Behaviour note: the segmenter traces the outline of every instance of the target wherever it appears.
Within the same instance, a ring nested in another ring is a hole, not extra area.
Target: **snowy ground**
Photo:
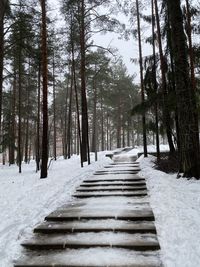
[[[47,179],[39,179],[39,173],[35,174],[35,162],[32,162],[28,165],[22,164],[23,173],[18,175],[18,170],[16,166],[4,166],[0,165],[0,212],[1,216],[0,229],[0,267],[9,267],[13,266],[12,262],[13,258],[17,258],[20,253],[20,246],[21,238],[31,233],[34,225],[43,220],[45,216],[71,199],[71,194],[75,192],[75,187],[79,185],[84,178],[89,176],[96,170],[109,163],[111,160],[105,157],[105,152],[99,153],[99,161],[95,163],[94,161],[94,157],[92,157],[92,164],[83,168],[80,167],[80,162],[78,157],[74,156],[69,160],[58,159],[57,161],[52,163],[49,171],[49,175]]]
[[[176,175],[168,174],[153,169],[154,164],[153,163],[154,157],[150,156],[149,158],[145,159],[141,157],[140,161],[142,170],[140,174],[147,178],[147,185],[150,192],[150,203],[153,209],[156,219],[156,226],[161,247],[162,259],[166,267],[195,267],[200,266],[200,181],[183,179],[176,179]]]
[[[12,267],[12,259],[17,257],[20,253],[20,244],[23,238],[31,233],[34,225],[43,220],[45,216],[58,207],[71,200],[71,194],[84,178],[89,176],[96,170],[108,164],[111,160],[105,157],[105,151],[99,154],[99,161],[95,164],[92,156],[92,164],[83,168],[80,167],[79,157],[75,156],[68,160],[59,159],[51,165],[48,179],[39,180],[39,174],[34,173],[35,163],[33,162],[29,165],[23,165],[23,172],[20,176],[16,167],[0,166],[0,212],[1,216],[0,229],[0,267]],[[181,179],[177,180],[175,175],[166,174],[153,168],[153,161],[155,157],[151,156],[147,159],[139,158],[142,170],[139,174],[146,178],[150,196],[150,202],[155,214],[159,240],[161,247],[162,259],[165,267],[200,267],[200,181]],[[129,155],[135,155],[143,149],[139,147],[128,152]],[[155,151],[155,146],[149,146],[147,151]],[[162,146],[160,150],[164,151],[168,150],[168,146]]]

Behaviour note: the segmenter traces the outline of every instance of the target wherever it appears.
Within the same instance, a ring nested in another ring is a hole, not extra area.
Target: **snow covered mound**
[[[49,175],[47,179],[39,179],[40,175],[39,173],[35,173],[35,162],[33,161],[28,165],[22,164],[23,173],[18,175],[18,168],[15,166],[4,166],[0,165],[0,212],[1,216],[0,229],[0,267],[9,267],[13,266],[12,262],[13,258],[17,258],[20,253],[20,248],[21,238],[24,238],[31,233],[34,225],[44,220],[43,218],[58,207],[70,201],[72,192],[74,194],[75,187],[79,185],[83,179],[91,175],[95,171],[111,161],[110,159],[105,157],[105,152],[100,152],[98,156],[99,158],[99,162],[94,162],[94,156],[92,156],[92,164],[83,168],[80,167],[80,160],[78,156],[74,156],[69,160],[64,160],[61,158],[56,161],[53,161],[49,171]]]
[[[200,266],[200,181],[183,179],[176,179],[176,174],[172,175],[153,169],[153,160],[155,159],[152,155],[147,158],[143,158],[139,159],[141,166],[141,170],[140,175],[144,176],[147,180],[147,186],[150,191],[150,200],[156,219],[156,227],[158,232],[158,236],[161,247],[162,259],[166,267],[195,267]]]

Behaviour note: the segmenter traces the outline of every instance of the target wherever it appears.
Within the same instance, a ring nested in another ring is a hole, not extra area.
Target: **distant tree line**
[[[157,148],[157,158],[160,159],[160,148],[161,138],[166,139],[169,145],[171,157],[177,155],[179,162],[179,172],[184,173],[184,177],[200,177],[200,162],[198,118],[199,88],[198,74],[199,70],[199,46],[193,42],[193,35],[199,35],[198,21],[199,17],[199,7],[188,0],[158,1],[159,0],[134,1],[80,0],[62,0],[60,13],[65,25],[59,28],[48,13],[48,1],[22,0],[13,1],[3,0],[0,4],[0,152],[2,156],[3,163],[18,164],[20,173],[22,169],[22,162],[28,163],[33,158],[36,162],[36,171],[41,170],[41,178],[47,177],[48,158],[52,157],[56,160],[58,156],[63,155],[65,159],[69,158],[74,154],[80,154],[81,167],[86,160],[90,165],[90,152],[94,152],[97,160],[97,151],[143,143],[145,156],[147,156],[147,144],[154,142]],[[128,75],[126,68],[114,48],[97,45],[94,41],[95,33],[117,32],[129,38],[133,36],[138,42],[139,56],[133,54],[134,61],[140,66],[140,85],[134,85],[134,77]],[[130,19],[131,25],[130,29],[117,20],[116,11],[122,12]],[[144,41],[152,47],[152,55],[144,56]],[[149,36],[144,36],[142,27],[148,27]]]

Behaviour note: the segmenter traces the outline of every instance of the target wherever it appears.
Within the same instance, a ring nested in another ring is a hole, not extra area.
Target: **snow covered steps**
[[[123,174],[113,175],[109,173],[110,174],[99,178],[94,178],[84,180],[83,182],[76,191],[78,191],[72,196],[79,198],[99,197],[112,196],[122,196],[131,197],[146,196],[147,194],[147,190],[146,186],[145,179],[129,173]]]
[[[137,197],[139,196],[144,197],[142,196],[147,196],[147,191],[143,190],[145,191],[137,191],[127,192],[119,191],[111,192],[113,191],[108,192],[104,191],[100,192],[93,192],[95,193],[89,192],[82,192],[73,194],[73,197],[82,198],[96,197],[100,197],[117,196],[133,197]]]
[[[58,234],[55,236],[49,235],[51,236],[46,236],[40,235],[36,236],[30,240],[22,244],[22,246],[28,249],[35,250],[50,250],[52,249],[57,250],[72,249],[98,247],[113,247],[120,248],[133,249],[137,251],[151,251],[160,249],[159,243],[155,234],[134,234],[124,233],[102,232],[97,235],[96,233],[85,233],[63,234]]]
[[[31,256],[27,253],[28,255],[15,264],[16,267],[25,267],[29,266],[36,267],[160,267],[162,266],[158,256],[156,252],[140,252],[131,250],[115,248],[92,248],[90,249],[69,250],[59,251],[53,251],[50,253],[36,253]]]
[[[131,159],[127,157],[122,158],[119,155],[115,156],[121,164],[107,166],[101,171],[96,172],[93,176],[86,179],[77,188],[72,201],[46,216],[45,221],[34,229],[34,237],[24,241],[22,245],[25,251],[24,256],[14,264],[15,267],[99,267],[162,267],[159,254],[160,246],[158,241],[154,222],[155,218],[149,203],[145,179],[138,176],[137,173],[140,169],[138,163],[132,164]]]
[[[156,234],[156,229],[154,223],[151,221],[138,221],[140,222],[128,221],[111,219],[107,219],[105,220],[95,220],[66,222],[54,221],[49,221],[42,224],[35,228],[34,231],[36,233],[48,234],[65,233],[89,232],[95,232],[95,233],[105,231],[117,233],[117,232],[134,233],[151,233]]]
[[[101,186],[99,187],[105,186],[103,187],[110,186],[114,186],[112,187],[118,186],[116,187],[121,186],[142,186],[146,185],[145,181],[132,181],[134,182],[129,181],[125,182],[127,181],[122,182],[124,181],[115,181],[107,182],[103,181],[101,182],[90,182],[92,183],[88,182],[82,183],[80,186],[80,188],[90,187],[94,187],[94,186],[96,187]]]
[[[144,186],[119,186],[115,185],[117,186],[94,186],[89,188],[85,188],[81,187],[77,188],[76,191],[81,192],[87,192],[104,191],[130,191],[141,190],[145,190],[147,189],[146,186],[142,185]]]
[[[93,183],[100,182],[133,182],[144,182],[145,180],[144,178],[137,176],[139,175],[134,174],[134,175],[129,173],[123,174],[119,174],[115,175],[108,173],[101,176],[94,176],[88,179],[86,179],[82,182],[84,183],[88,183],[95,182]]]
[[[79,209],[69,210],[68,209],[64,210],[59,210],[52,213],[45,218],[48,221],[64,221],[81,220],[102,219],[112,219],[121,220],[148,221],[154,221],[154,215],[152,211],[153,210],[145,209],[130,209],[126,210],[118,209],[117,210],[109,208],[101,208],[96,207],[92,208],[88,208],[80,210]]]

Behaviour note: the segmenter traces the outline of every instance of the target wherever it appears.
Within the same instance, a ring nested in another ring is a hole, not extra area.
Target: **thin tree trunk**
[[[64,159],[67,159],[67,122],[68,114],[67,109],[68,111],[67,107],[68,103],[69,91],[69,79],[68,77],[67,83],[67,87],[65,101],[65,105],[64,120],[64,144],[63,143],[64,149]]]
[[[167,86],[165,73],[166,69],[166,65],[165,60],[163,54],[162,42],[161,38],[160,21],[158,10],[158,5],[157,0],[154,0],[155,5],[155,9],[157,28],[158,38],[159,50],[161,66],[162,87],[163,97],[163,112],[164,122],[170,150],[170,154],[174,154],[175,150],[175,149],[172,138],[172,132],[170,122],[170,115],[167,102]]]
[[[109,150],[109,114],[107,110],[107,125],[106,130],[107,128],[106,138],[107,142],[106,145],[106,149]]]
[[[18,158],[19,173],[23,172],[22,171],[22,166],[21,168],[22,162],[22,142],[21,138],[22,120],[22,110],[21,112],[22,103],[21,98],[22,100],[22,52],[21,48],[22,50],[21,44],[19,48],[18,63]],[[20,27],[20,40],[21,42],[22,38],[21,34],[22,36],[21,30],[23,30]],[[21,25],[19,26],[21,27]]]
[[[26,128],[25,126],[26,131],[25,140],[25,153],[24,162],[27,163],[28,163],[28,156],[29,140],[29,112],[30,96],[30,85],[31,87],[30,80],[30,58],[29,60],[29,75],[28,79],[27,96],[27,107],[26,114],[27,112],[26,117]]]
[[[85,40],[85,1],[81,0],[80,6],[81,16],[81,22],[80,37],[81,57],[81,89],[82,109],[82,152],[83,160],[84,162],[88,160],[88,164],[90,164],[89,144],[88,127],[88,112],[87,107],[86,88],[86,80],[85,75],[86,67],[86,60],[85,56],[86,51]]]
[[[128,122],[127,133],[127,146],[130,147],[130,118],[128,118]]]
[[[154,90],[156,93],[157,95],[158,90],[157,86],[156,73],[156,58],[155,41],[155,22],[154,5],[154,0],[152,0],[152,29],[153,45],[152,43],[153,51],[153,66],[154,82],[153,80],[154,86]],[[154,106],[155,112],[155,118],[156,136],[156,144],[157,160],[160,160],[160,148],[159,131],[159,127],[158,110],[158,104],[156,100],[155,104],[155,108]]]
[[[92,138],[91,151],[94,152],[96,151],[96,125],[97,127],[96,120],[97,120],[96,116],[96,112],[97,98],[97,93],[95,79],[93,81],[93,90],[94,94],[93,103],[93,116],[92,131]]]
[[[118,114],[117,117],[118,115],[117,124],[117,148],[121,148],[121,100],[119,100],[118,110]]]
[[[4,56],[4,19],[6,6],[8,1],[6,0],[2,1],[2,0],[0,2],[0,138],[1,136],[1,125],[2,107],[2,101],[3,83],[3,74]]]
[[[71,146],[72,138],[71,134],[72,122],[72,101],[73,85],[73,72],[71,69],[71,80],[70,93],[69,104],[68,121],[67,139],[68,146],[67,157],[69,160],[71,157]]]
[[[101,151],[104,151],[104,113],[103,106],[103,102],[102,91],[101,94]]]
[[[141,99],[143,104],[145,100],[144,87],[143,70],[143,64],[142,51],[141,34],[140,17],[139,8],[139,4],[138,0],[136,0],[137,17],[138,35],[139,54],[140,70],[141,89]],[[144,157],[146,157],[148,156],[147,151],[147,144],[146,127],[146,119],[145,115],[142,115],[142,119],[143,133],[143,143],[144,153]]]
[[[36,171],[39,171],[40,169],[40,102],[41,86],[41,64],[39,61],[38,72],[38,85],[37,102],[37,128],[36,133],[37,131],[36,136]]]
[[[191,10],[190,5],[188,0],[186,0],[186,8],[187,26],[187,31],[186,31],[188,36],[189,44],[189,50],[190,66],[191,84],[191,88],[194,92],[196,90],[196,86],[195,71],[195,64],[194,66],[195,60],[193,46],[192,37],[192,33],[191,16]]]
[[[11,135],[11,140],[10,157],[10,164],[14,164],[15,162],[15,142],[16,138],[15,134],[16,124],[15,117],[16,119],[16,96],[17,82],[16,67],[14,63],[14,71],[13,84],[13,88],[12,105],[12,116]]]
[[[72,39],[72,71],[74,82],[75,98],[76,105],[77,119],[78,135],[80,147],[80,155],[81,167],[83,167],[83,161],[84,163],[83,156],[83,150],[81,134],[80,116],[79,105],[78,92],[77,88],[76,73],[75,59],[74,52],[74,43]],[[79,145],[77,148],[77,152],[79,155]]]
[[[42,67],[43,87],[43,122],[42,143],[42,155],[41,174],[41,178],[46,178],[48,174],[47,175],[48,155],[48,80],[47,59],[47,39],[46,18],[46,2],[45,0],[41,0],[42,16]]]
[[[57,156],[57,139],[56,122],[56,100],[55,91],[56,87],[55,82],[55,54],[53,54],[53,118],[54,116],[53,120],[54,136],[53,148],[54,150],[54,159],[56,162]]]

